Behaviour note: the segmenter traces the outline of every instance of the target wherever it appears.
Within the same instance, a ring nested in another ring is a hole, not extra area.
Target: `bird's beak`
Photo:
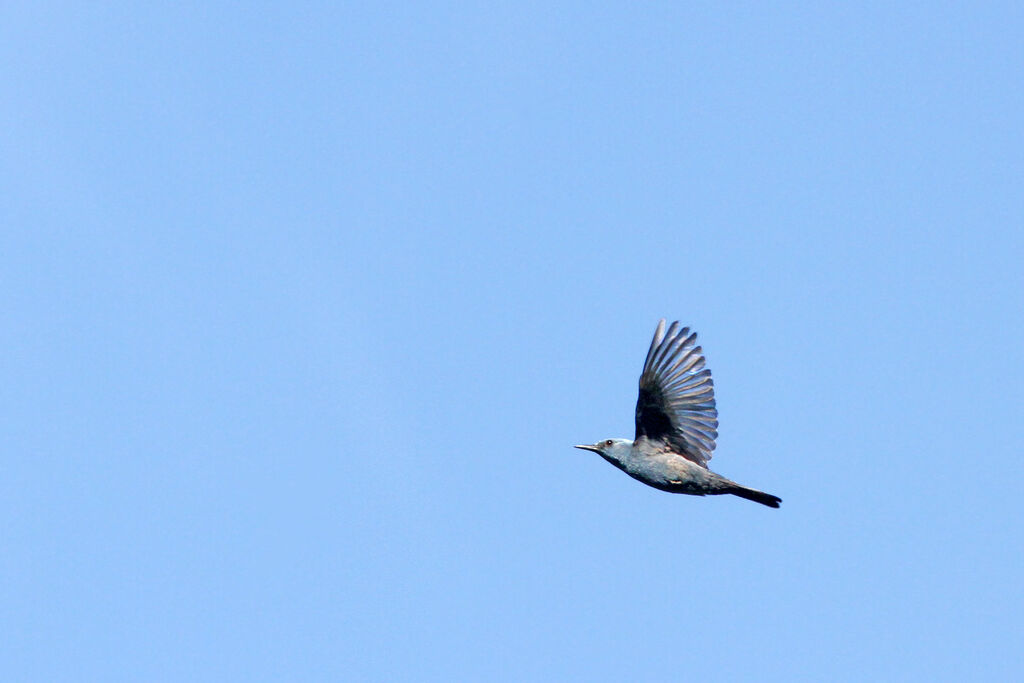
[[[574,448],[591,451],[596,453],[600,453],[600,450],[596,447],[592,445],[575,445]]]

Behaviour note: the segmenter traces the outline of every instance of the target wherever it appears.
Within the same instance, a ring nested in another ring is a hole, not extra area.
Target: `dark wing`
[[[706,468],[715,446],[718,425],[716,405],[710,370],[705,368],[705,360],[700,346],[696,346],[696,334],[674,322],[665,331],[665,319],[659,321],[639,382],[639,394],[636,409],[636,439],[643,437],[667,442],[674,450],[696,464]]]

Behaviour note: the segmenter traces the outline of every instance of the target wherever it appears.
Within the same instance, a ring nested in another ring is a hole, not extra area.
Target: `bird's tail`
[[[774,508],[780,508],[781,498],[761,491],[744,487],[739,485],[735,485],[727,489],[724,492]]]

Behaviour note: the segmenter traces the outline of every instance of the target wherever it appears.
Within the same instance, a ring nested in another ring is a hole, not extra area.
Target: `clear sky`
[[[1019,3],[357,3],[12,3],[0,8],[0,438],[0,678],[11,681],[500,680],[1010,680],[1024,668],[1024,86],[1024,10]],[[678,497],[647,488],[572,444],[632,435],[636,380],[658,318],[678,319],[698,330],[716,382],[721,428],[712,470],[784,498],[779,511],[731,497]]]

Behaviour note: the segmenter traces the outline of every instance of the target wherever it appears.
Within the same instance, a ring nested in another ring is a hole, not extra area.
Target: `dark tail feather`
[[[727,490],[726,492],[748,500],[750,500],[774,508],[779,508],[781,501],[779,497],[763,492],[756,490],[739,486]]]

